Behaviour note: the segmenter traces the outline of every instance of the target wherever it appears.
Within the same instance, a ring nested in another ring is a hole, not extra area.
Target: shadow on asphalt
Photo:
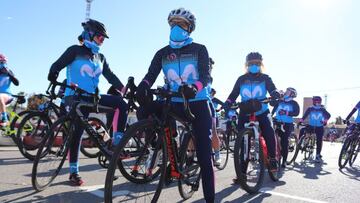
[[[0,161],[0,165],[9,165],[24,164],[28,164],[33,162],[25,158],[1,158]]]
[[[352,167],[346,167],[342,169],[339,169],[340,173],[341,173],[347,176],[348,178],[353,179],[359,181],[360,181],[360,166],[358,165],[356,165]]]
[[[103,202],[103,198],[98,197],[83,191],[69,191],[71,192],[67,192],[50,195],[44,196],[41,193],[33,192],[29,194],[22,196],[20,196],[14,199],[6,199],[5,198],[4,203],[8,203],[13,202],[15,201],[19,203],[32,202],[83,202],[85,198],[87,200],[86,202],[88,203],[97,202]],[[26,198],[28,199],[21,201],[21,199],[23,199]],[[27,198],[31,196],[31,199]]]
[[[86,172],[97,171],[101,169],[103,169],[100,165],[96,164],[91,164],[87,165],[79,166],[79,171],[81,176],[81,172]],[[60,176],[66,174],[70,172],[70,170],[68,166],[64,167],[62,167],[62,168],[58,175],[56,176]],[[32,175],[30,170],[30,173],[29,174],[25,174],[24,176],[31,177]],[[32,170],[32,164],[31,166],[31,170]],[[65,164],[67,164],[66,162]],[[104,170],[106,170],[105,168]]]
[[[311,179],[319,179],[319,176],[330,175],[331,173],[331,172],[323,170],[323,166],[328,164],[326,162],[318,163],[316,163],[312,161],[304,161],[304,160],[299,163],[295,162],[292,166],[288,166],[288,169],[304,174],[304,178]]]

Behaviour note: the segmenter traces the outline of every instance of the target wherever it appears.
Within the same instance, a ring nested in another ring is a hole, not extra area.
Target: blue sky
[[[180,7],[188,8],[196,15],[197,21],[196,29],[192,35],[194,41],[206,45],[215,62],[213,73],[214,80],[213,84],[218,93],[218,98],[225,99],[230,92],[238,76],[244,73],[244,59],[248,52],[258,51],[264,56],[265,72],[271,76],[278,89],[284,89],[289,86],[295,87],[299,93],[298,101],[302,105],[302,97],[316,95],[328,95],[328,110],[334,116],[345,116],[360,99],[360,61],[360,38],[359,13],[360,1],[352,0],[279,0],[233,1],[177,0],[168,1],[154,0],[150,1],[142,0],[127,1],[111,0],[93,0],[90,17],[103,22],[107,27],[110,37],[101,48],[113,70],[124,83],[131,74],[138,83],[146,72],[155,52],[167,44],[169,36],[169,27],[167,23],[167,16],[170,10]],[[0,53],[6,54],[9,59],[9,66],[20,80],[20,86],[12,88],[14,93],[21,91],[29,93],[44,92],[48,84],[47,75],[50,66],[69,46],[77,43],[77,37],[82,31],[80,24],[85,18],[85,0],[64,0],[60,1],[38,0],[0,0],[1,9],[0,16],[1,33],[0,38]],[[103,77],[100,86],[104,92],[109,85]],[[162,75],[156,84],[161,84]]]

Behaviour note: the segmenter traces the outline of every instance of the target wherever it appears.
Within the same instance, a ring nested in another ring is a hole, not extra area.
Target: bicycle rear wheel
[[[265,170],[263,150],[259,143],[259,149],[256,149],[254,132],[249,129],[245,129],[240,132],[238,137],[235,142],[234,153],[234,164],[237,177],[242,188],[246,191],[251,194],[257,193],[262,185],[263,183]],[[245,157],[245,152],[248,151],[248,155],[249,156]]]
[[[218,168],[216,169],[223,170],[226,166],[227,164],[230,151],[229,148],[229,143],[226,135],[224,131],[220,130],[218,130],[217,133],[219,137],[220,141],[220,152],[221,164],[215,167]]]
[[[34,160],[32,172],[32,184],[34,189],[38,191],[42,191],[50,185],[59,173],[63,165],[67,155],[71,132],[69,132],[68,123],[71,121],[65,117],[62,117],[52,125],[49,131],[44,138],[37,152],[37,154]]]
[[[166,173],[167,156],[164,141],[157,131],[156,122],[150,119],[139,121],[130,126],[121,139],[120,143],[118,144],[110,162],[107,172],[105,186],[105,202],[116,202],[136,200],[142,202],[156,202],[159,197],[163,183],[165,179]],[[114,178],[117,167],[126,179],[118,179],[115,183]],[[151,173],[146,173],[150,170],[151,168]],[[156,144],[160,144],[162,146],[157,146]],[[153,163],[148,165],[146,164],[152,162]],[[160,178],[156,178],[161,174]]]
[[[23,111],[14,116],[10,123],[10,136],[13,140],[16,145],[18,145],[18,140],[16,135],[19,127],[19,125],[22,120],[25,116],[34,111],[28,110],[24,111]]]
[[[296,135],[297,134],[291,133],[288,139],[289,140],[288,149],[288,156],[286,162],[287,165],[289,165],[294,161],[295,161],[297,154],[296,152],[298,147],[298,139]]]
[[[196,155],[195,140],[193,140],[193,138],[190,133],[185,133],[183,141],[181,145],[180,154],[179,168],[181,175],[178,181],[178,186],[179,192],[181,196],[184,200],[191,198],[194,192],[198,190],[200,178],[201,178],[200,166],[197,159]]]
[[[338,165],[340,169],[344,168],[347,163],[349,160],[351,156],[351,146],[352,142],[351,137],[347,137],[345,140],[340,153],[338,161]]]
[[[52,123],[50,119],[47,114],[43,112],[36,111],[27,114],[22,120],[19,125],[18,130],[16,135],[18,142],[18,146],[19,150],[24,157],[32,161],[34,160],[37,153],[38,149],[49,129]]]
[[[99,156],[100,154],[100,150],[97,146],[89,136],[85,130],[82,136],[82,140],[80,150],[86,157],[91,158],[95,158]],[[108,139],[110,139],[106,125],[106,124],[99,119],[94,117],[89,117],[88,120],[89,124],[98,132],[100,136],[102,136],[104,141]]]

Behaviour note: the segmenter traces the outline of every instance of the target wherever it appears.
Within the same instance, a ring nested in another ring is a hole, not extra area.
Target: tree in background
[[[31,94],[27,100],[27,109],[30,110],[38,110],[39,105],[44,103],[48,101],[49,100],[45,97],[40,97],[39,95],[33,94],[32,95]]]

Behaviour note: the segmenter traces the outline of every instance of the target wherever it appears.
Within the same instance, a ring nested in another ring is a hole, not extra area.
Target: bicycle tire
[[[130,126],[121,139],[115,150],[111,160],[110,161],[107,171],[105,183],[104,198],[105,202],[108,203],[112,202],[114,197],[115,198],[117,197],[112,195],[117,193],[114,191],[118,187],[114,185],[114,179],[116,170],[119,166],[119,163],[123,157],[126,157],[124,153],[124,149],[130,140],[139,128],[143,128],[144,126],[154,128],[154,121],[150,119],[142,120],[135,123]],[[161,153],[162,151],[161,159],[161,163],[158,174],[152,178],[145,181],[132,180],[130,183],[126,180],[134,178],[123,172],[122,173],[120,167],[119,169],[122,174],[126,178],[124,183],[119,183],[118,185],[121,189],[126,187],[128,191],[133,187],[140,187],[145,190],[145,194],[140,197],[144,198],[148,198],[144,200],[147,201],[156,202],[159,197],[163,184],[165,180],[166,172],[167,157],[165,144],[164,140],[161,140]],[[159,181],[156,187],[152,184],[150,184],[150,181],[154,181],[160,175]],[[124,199],[119,200],[115,199],[116,202],[122,201],[126,201],[127,196],[122,196]],[[133,194],[128,198],[132,199]],[[150,191],[155,191],[155,193],[148,192]],[[146,184],[138,184],[140,183],[148,183]],[[150,187],[145,189],[144,187]]]
[[[201,177],[200,166],[197,160],[196,158],[195,160],[196,154],[196,150],[194,144],[195,144],[190,133],[188,133],[184,135],[184,139],[182,143],[181,144],[179,158],[180,158],[179,165],[179,169],[181,173],[183,173],[179,179],[178,180],[178,189],[181,197],[185,200],[186,200],[192,197],[195,191],[197,191],[199,186],[199,182]],[[187,186],[191,187],[188,191],[185,187]],[[191,146],[192,144],[192,149],[189,153],[189,147],[191,150]],[[186,174],[186,177],[182,176]]]
[[[215,166],[218,170],[222,170],[226,167],[228,160],[230,151],[229,148],[229,143],[226,134],[222,131],[218,131],[217,133],[218,135],[222,134],[221,139],[220,136],[219,136],[221,144],[220,149],[220,154],[222,154],[221,159],[222,163],[220,165],[216,166]],[[225,158],[225,159],[222,158],[226,157]]]
[[[45,138],[43,140],[39,148],[36,156],[34,160],[32,171],[32,177],[31,179],[33,188],[37,191],[41,191],[45,189],[50,186],[53,181],[59,173],[66,159],[67,154],[69,147],[69,141],[71,138],[71,134],[67,125],[65,124],[71,120],[65,117],[60,117],[51,127]],[[45,169],[45,173],[40,171],[43,161],[46,166],[46,160],[52,160],[57,164],[52,164],[55,166],[55,170],[51,169]],[[41,183],[41,176],[45,174],[49,173],[48,179],[45,183]],[[58,135],[60,131],[62,134]]]
[[[86,157],[91,158],[96,158],[101,154],[100,149],[98,149],[98,148],[88,135],[84,137],[84,135],[86,132],[84,131],[80,148],[80,150]],[[105,123],[100,120],[100,119],[93,117],[89,117],[88,120],[88,122],[92,124],[96,124],[100,126],[101,128],[101,130],[106,130],[104,131],[108,132],[108,130]],[[89,144],[89,147],[85,146],[85,144]]]
[[[352,168],[354,162],[355,162],[356,159],[360,150],[360,140],[359,137],[356,141],[355,140],[352,148],[352,152],[351,155],[349,159],[349,164]]]
[[[258,192],[263,184],[265,169],[263,150],[259,142],[259,171],[260,169],[258,180],[257,180],[255,185],[253,186],[249,185],[248,180],[247,169],[249,165],[249,163],[247,163],[246,169],[246,173],[243,172],[241,165],[241,153],[243,141],[245,135],[248,135],[249,139],[255,139],[254,138],[254,133],[252,130],[248,129],[243,129],[239,134],[235,142],[234,153],[234,164],[237,177],[239,181],[241,187],[250,194],[254,194]],[[250,144],[252,142],[249,140]]]
[[[22,120],[19,125],[18,130],[16,134],[16,138],[18,141],[17,145],[21,154],[26,158],[32,161],[35,159],[39,146],[46,134],[52,124],[52,122],[48,116],[48,115],[43,112],[37,111],[33,111],[35,112],[28,113]],[[24,140],[25,139],[34,141],[34,143],[30,144],[25,143]],[[32,125],[31,129],[28,127]],[[37,118],[39,119],[37,120],[33,120]],[[28,128],[28,130],[25,129]],[[25,135],[22,134],[25,133]]]
[[[276,148],[276,155],[277,153],[276,157],[278,168],[276,171],[271,171],[270,168],[270,163],[268,166],[268,172],[271,180],[275,182],[279,180],[280,178],[280,169],[281,161],[282,155],[281,157],[280,141],[280,137],[276,134],[274,135],[278,137],[277,138],[276,143],[277,141]]]
[[[297,138],[296,134],[292,133],[291,134],[288,139],[289,139],[288,152],[288,157],[289,161],[287,160],[286,159],[286,164],[289,165],[295,160],[297,155],[296,152],[296,151],[298,147],[298,136]]]
[[[312,158],[314,153],[315,147],[315,138],[311,136],[312,137],[308,137],[304,135],[305,137],[304,143],[305,141],[304,149],[305,147],[304,154],[304,160],[310,160],[310,158]]]
[[[139,133],[143,132],[147,130],[151,131],[151,133],[157,133],[155,132],[154,131],[155,121],[153,120],[144,120],[146,121],[139,122],[130,127],[125,133],[124,137],[121,139],[125,139],[129,141],[126,143],[124,149],[127,145],[131,150],[133,143],[135,143],[136,151],[141,149],[144,145],[141,143],[142,141]],[[131,169],[130,173],[127,169],[131,168],[134,166],[130,166],[124,162],[129,162],[129,160],[128,159],[118,160],[118,167],[121,173],[125,178],[131,182],[138,184],[142,184],[150,182],[153,179],[160,175],[160,170],[156,170],[151,176],[147,176],[145,171],[142,173],[137,170],[133,170]],[[149,134],[147,131],[146,136],[151,139],[148,134]],[[136,164],[136,168],[141,168],[141,166],[137,165]],[[134,150],[131,154],[135,154]]]
[[[350,156],[351,151],[350,153],[349,149],[350,147],[352,142],[351,137],[347,137],[345,140],[339,155],[338,164],[338,165],[340,169],[344,168],[349,160]]]
[[[10,123],[10,135],[9,135],[13,140],[16,145],[18,145],[18,141],[16,136],[18,127],[19,127],[19,123],[21,122],[22,117],[23,117],[27,114],[33,112],[32,110],[25,110],[27,111],[22,111],[16,115]],[[20,122],[19,120],[20,118]]]

